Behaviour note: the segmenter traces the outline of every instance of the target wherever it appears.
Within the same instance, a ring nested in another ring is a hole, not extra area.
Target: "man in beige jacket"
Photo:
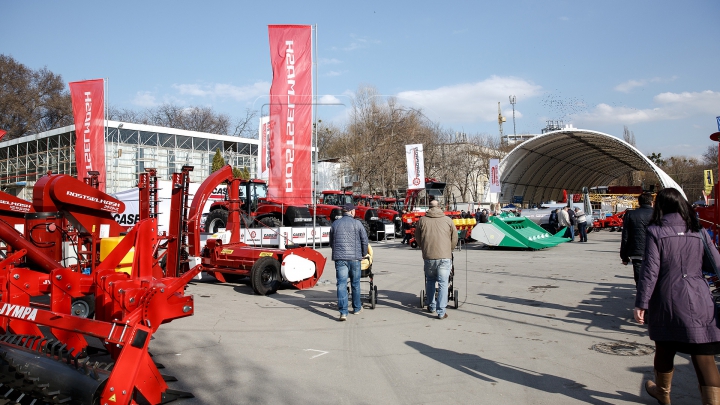
[[[458,241],[458,232],[452,220],[444,214],[443,210],[438,206],[438,202],[435,200],[430,202],[430,208],[418,222],[415,233],[415,238],[422,251],[426,280],[427,302],[427,311],[431,313],[437,312],[438,319],[444,319],[448,317],[446,310],[448,298],[448,288],[449,278],[452,267],[452,253]],[[435,298],[436,282],[438,283],[438,293],[437,302]]]

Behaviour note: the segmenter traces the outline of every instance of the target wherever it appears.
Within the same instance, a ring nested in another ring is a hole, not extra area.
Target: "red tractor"
[[[390,223],[394,224],[394,231],[396,236],[402,236],[402,220],[398,211],[391,208],[387,208],[383,204],[383,200],[387,198],[377,195],[363,195],[355,194],[353,197],[356,205],[363,205],[377,210],[379,218],[381,219],[383,223],[389,224]],[[394,202],[397,200],[393,198]]]
[[[312,225],[313,218],[308,208],[304,206],[295,206],[284,204],[277,200],[267,197],[267,185],[264,180],[256,179],[240,180],[239,187],[242,213],[241,214],[241,227],[257,228],[262,226],[273,228],[284,226],[289,227],[302,227]],[[212,204],[204,223],[204,228],[207,232],[215,233],[221,228],[226,228],[228,221],[229,201],[217,201]]]
[[[320,226],[330,226],[331,223],[342,217],[342,209],[341,207],[347,204],[353,204],[352,192],[348,192],[333,190],[327,190],[322,192],[321,202],[315,205],[315,215]]]

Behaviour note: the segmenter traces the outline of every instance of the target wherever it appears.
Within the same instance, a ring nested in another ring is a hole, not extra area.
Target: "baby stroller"
[[[448,285],[448,305],[452,302],[455,309],[459,309],[459,292],[456,288],[455,290],[453,285],[454,273],[454,256],[453,258],[453,262],[449,278]],[[425,308],[426,304],[426,293],[424,289],[420,292],[420,308]],[[438,288],[436,288],[435,296],[437,301]],[[425,277],[425,281],[424,285],[428,284],[427,283],[427,277]]]
[[[373,260],[373,252],[372,247],[368,244],[368,254],[361,260],[361,287],[364,279],[370,279],[364,282],[370,283],[369,284],[368,294],[361,293],[361,299],[367,299],[370,304],[370,309],[375,309],[377,301],[377,286],[374,285],[372,268]],[[347,287],[348,291],[348,296],[351,297],[351,290],[350,285],[351,281],[348,277],[348,283]]]

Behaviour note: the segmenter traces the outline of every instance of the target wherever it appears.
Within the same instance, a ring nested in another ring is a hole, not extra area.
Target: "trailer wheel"
[[[206,232],[213,233],[219,232],[219,228],[226,228],[228,221],[228,211],[221,209],[215,209],[210,212],[207,217],[204,226]]]
[[[251,270],[251,284],[254,292],[260,295],[267,295],[275,293],[280,283],[280,262],[274,258],[270,257],[261,257],[253,266]]]
[[[94,296],[87,296],[73,299],[71,309],[71,314],[83,318],[91,318],[94,316],[95,308],[95,303]]]

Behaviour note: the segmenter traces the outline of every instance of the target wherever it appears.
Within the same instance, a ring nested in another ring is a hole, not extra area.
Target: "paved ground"
[[[619,234],[605,231],[589,234],[590,243],[568,243],[543,251],[486,250],[471,244],[455,254],[455,286],[460,293],[461,308],[448,310],[449,318],[440,321],[419,309],[419,292],[424,288],[421,253],[395,241],[375,245],[374,273],[380,299],[377,307],[338,323],[337,319],[334,264],[329,259],[321,284],[305,292],[287,288],[270,297],[255,296],[248,284],[218,284],[212,278],[194,282],[187,288],[196,301],[195,316],[162,325],[150,347],[155,359],[166,366],[165,372],[180,379],[170,387],[190,391],[197,397],[180,401],[177,405],[206,404],[602,404],[657,403],[641,389],[642,381],[652,373],[652,355],[628,356],[608,354],[593,350],[593,345],[620,343],[652,344],[644,328],[630,321],[635,294],[631,268],[619,264]],[[694,372],[687,357],[677,357],[672,404],[700,403]],[[330,256],[329,248],[321,248],[323,255]]]

